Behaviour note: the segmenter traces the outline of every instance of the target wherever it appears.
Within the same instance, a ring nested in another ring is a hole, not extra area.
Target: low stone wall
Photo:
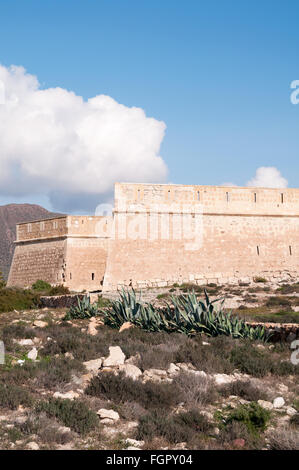
[[[72,306],[77,305],[78,297],[81,301],[85,295],[86,294],[67,294],[69,295],[49,296],[42,296],[40,299],[41,307],[43,308],[47,307],[48,308],[69,308]]]
[[[260,326],[264,326],[266,330],[270,332],[271,336],[270,341],[273,342],[286,341],[289,343],[299,338],[299,324],[287,324],[273,323],[251,322],[247,323],[254,327]]]

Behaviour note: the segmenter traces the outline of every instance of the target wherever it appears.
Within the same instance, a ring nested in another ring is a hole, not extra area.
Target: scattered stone
[[[263,400],[258,400],[258,404],[265,409],[270,410],[274,409],[273,408],[273,404],[271,402]]]
[[[131,446],[136,447],[140,447],[144,445],[144,441],[139,441],[134,439],[128,438],[126,439],[126,443],[130,445]]]
[[[34,361],[37,359],[38,352],[36,348],[34,347],[27,355],[28,359],[30,359]]]
[[[141,359],[141,357],[140,353],[137,352],[137,354],[125,360],[126,365],[127,364],[130,364],[137,365]]]
[[[103,363],[103,359],[102,358],[98,358],[93,360],[87,361],[83,363],[86,368],[89,372],[97,373],[100,368],[101,368]]]
[[[140,450],[138,447],[130,446],[125,449],[127,450],[133,451],[136,450],[136,451]]]
[[[210,343],[203,341],[202,340],[202,345],[206,346],[210,346]]]
[[[129,322],[126,322],[122,324],[119,330],[119,334],[120,333],[124,331],[134,327],[135,325],[133,323]]]
[[[161,369],[149,369],[144,371],[144,375],[147,375],[151,377],[154,376],[164,377],[168,374],[167,373],[165,370]]]
[[[74,400],[72,399],[77,398],[80,396],[79,393],[72,391],[70,391],[65,393],[55,392],[53,396],[54,398],[58,398]]]
[[[87,333],[92,336],[96,336],[98,332],[96,328],[96,324],[97,325],[95,321],[92,321],[88,324]]]
[[[115,421],[118,421],[120,418],[119,414],[115,411],[111,409],[99,409],[97,412],[97,413],[102,421],[102,419],[107,419]]]
[[[72,430],[68,427],[64,426],[59,426],[57,430],[61,433],[64,434],[72,432],[70,431]]]
[[[178,373],[180,369],[176,364],[172,363],[171,363],[167,371],[169,375],[170,374],[174,374]]]
[[[297,414],[297,410],[292,407],[287,407],[287,411],[286,409],[287,415],[292,416]]]
[[[70,352],[66,352],[64,355],[65,357],[70,359],[73,360],[74,360],[74,357],[72,353]]]
[[[216,385],[220,385],[227,384],[234,382],[236,380],[235,376],[231,375],[223,374],[215,374],[213,375]]]
[[[19,340],[14,340],[14,342],[15,342],[22,346],[32,346],[34,345],[34,341],[33,343],[32,339],[23,339]]]
[[[284,397],[278,397],[274,399],[273,404],[274,408],[280,408],[284,406],[285,402],[286,401],[282,398]]]
[[[137,380],[142,374],[142,371],[136,366],[135,365],[126,363],[127,364],[120,365],[119,367],[119,371],[123,371],[124,372],[126,376],[132,378],[133,380]]]
[[[107,418],[105,418],[101,420],[101,423],[104,424],[109,425],[114,424],[114,420]]]
[[[30,442],[27,444],[27,448],[31,450],[39,450],[39,445],[35,442]]]
[[[104,361],[103,365],[106,367],[123,365],[125,361],[125,355],[119,346],[113,346],[109,347],[109,355]]]
[[[33,323],[33,326],[37,327],[42,328],[46,327],[48,325],[47,322],[39,320],[35,320]]]

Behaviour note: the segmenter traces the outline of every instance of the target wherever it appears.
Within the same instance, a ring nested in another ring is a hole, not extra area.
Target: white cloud
[[[118,103],[109,96],[99,95],[86,101],[74,93],[61,88],[41,89],[36,77],[27,73],[23,67],[12,66],[8,68],[0,65],[0,83],[4,84],[5,94],[5,103],[0,105],[0,195],[15,197],[42,194],[49,197],[56,209],[83,209],[92,205],[96,207],[97,203],[111,195],[114,181],[151,182],[165,182],[167,177],[167,168],[159,153],[166,127],[163,122],[147,117],[142,109],[134,107],[130,108]]]
[[[284,188],[288,186],[288,182],[281,174],[279,170],[275,167],[261,167],[256,170],[255,177],[247,182],[247,186],[252,187],[280,188]]]

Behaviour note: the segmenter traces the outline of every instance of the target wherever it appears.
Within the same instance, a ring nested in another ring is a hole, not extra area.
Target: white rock
[[[28,359],[30,359],[34,361],[38,358],[37,357],[38,352],[36,348],[34,347],[27,355]]]
[[[31,450],[39,450],[39,447],[37,443],[35,442],[30,442],[27,444],[27,448]]]
[[[18,341],[16,341],[19,345],[24,346],[33,346],[34,344],[33,340],[31,339],[22,339]]]
[[[98,358],[93,360],[87,361],[83,363],[86,368],[89,372],[97,373],[98,371],[102,366],[103,362],[102,358]]]
[[[170,374],[174,374],[178,373],[180,369],[176,364],[172,363],[171,363],[167,371],[169,375]]]
[[[124,354],[119,346],[112,346],[110,347],[109,348],[109,355],[104,361],[103,365],[106,367],[123,365],[125,361],[125,354]]]
[[[37,327],[42,328],[46,327],[48,325],[47,322],[46,322],[39,320],[35,320],[33,324],[33,325]]]
[[[286,401],[282,398],[284,397],[278,397],[274,399],[273,404],[274,408],[280,408],[284,406],[285,402]]]
[[[297,410],[292,407],[287,407],[287,410],[286,411],[289,416],[293,416],[293,415],[297,414]]]
[[[203,341],[202,340],[202,345],[210,346],[210,343]]]
[[[106,418],[110,419],[114,421],[118,421],[120,419],[119,414],[115,411],[111,409],[99,409],[97,412],[97,413],[101,419],[106,419]]]
[[[70,359],[74,360],[74,357],[72,353],[70,352],[66,352],[64,355],[65,357]]]
[[[128,447],[124,450],[128,450],[132,451],[137,450],[141,450],[137,447],[133,446],[130,446]]]
[[[97,325],[96,322],[91,322],[88,324],[87,333],[92,336],[96,336],[98,332],[96,328]]]
[[[55,392],[53,395],[54,398],[58,398],[74,400],[72,399],[77,398],[80,396],[77,392],[71,391],[65,393]]]
[[[71,429],[69,427],[63,426],[59,426],[57,430],[62,433],[64,434],[72,432],[71,431]]]
[[[236,379],[234,376],[225,374],[215,374],[213,375],[216,385],[220,385],[227,384],[234,382]]]
[[[133,379],[133,380],[137,380],[142,374],[142,371],[136,366],[132,364],[126,364],[128,363],[119,366],[119,371],[123,371],[127,377],[129,377]]]
[[[119,330],[119,333],[121,333],[121,332],[134,327],[135,325],[130,322],[126,322],[122,324]]]
[[[263,400],[258,400],[258,404],[265,409],[270,410],[274,409],[273,408],[273,404],[271,402]]]
[[[115,421],[111,419],[107,418],[105,418],[101,420],[101,423],[104,424],[109,425],[114,424]]]
[[[130,445],[131,446],[136,447],[140,447],[144,445],[144,441],[139,441],[134,439],[128,438],[126,439],[126,443]]]
[[[157,376],[161,377],[165,377],[167,374],[167,372],[165,370],[161,369],[149,369],[144,371],[144,375],[146,375],[150,377]]]

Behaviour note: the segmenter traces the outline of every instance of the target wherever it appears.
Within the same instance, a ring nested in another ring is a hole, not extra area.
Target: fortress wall
[[[71,290],[83,291],[81,290],[93,291],[101,289],[106,268],[107,252],[107,239],[87,238],[70,238],[67,239],[65,283]]]
[[[174,205],[181,207],[190,205],[190,212],[193,205],[202,205],[204,213],[230,214],[271,215],[292,215],[299,216],[299,189],[286,188],[282,189],[230,187],[214,186],[200,186],[178,185],[115,183],[115,211],[128,210],[129,206],[139,205],[149,210],[156,208],[160,205],[165,206]]]
[[[7,286],[30,287],[36,280],[41,279],[52,284],[61,284],[63,279],[63,275],[65,259],[66,241],[63,239],[48,240],[30,241],[16,245],[13,260],[10,271]]]
[[[53,238],[60,237],[66,235],[67,231],[67,216],[64,216],[56,218],[18,224],[16,227],[16,242],[23,241],[32,240]]]
[[[186,282],[195,281],[199,284],[210,282],[226,283],[249,282],[255,275],[278,280],[292,276],[297,277],[299,262],[299,190],[285,189],[236,188],[158,185],[117,184],[115,211],[116,237],[110,243],[107,267],[104,284],[105,289],[114,289],[123,285],[132,285],[138,287],[171,285],[175,282]],[[184,238],[183,231],[189,222],[197,233],[196,244],[189,245],[193,240]],[[158,227],[153,238],[150,229],[157,223]],[[169,192],[176,194],[177,202],[170,200]],[[197,191],[200,190],[201,203],[196,203]],[[180,210],[184,210],[185,214],[179,214]],[[136,229],[135,240],[132,234]],[[122,226],[122,230],[118,230],[118,225]]]
[[[7,285],[24,287],[31,286],[37,279],[42,279],[52,284],[63,284],[73,290],[100,290],[106,266],[108,229],[110,228],[109,217],[73,216],[64,216],[64,217],[41,221],[25,223],[17,225],[17,236],[15,252]]]

